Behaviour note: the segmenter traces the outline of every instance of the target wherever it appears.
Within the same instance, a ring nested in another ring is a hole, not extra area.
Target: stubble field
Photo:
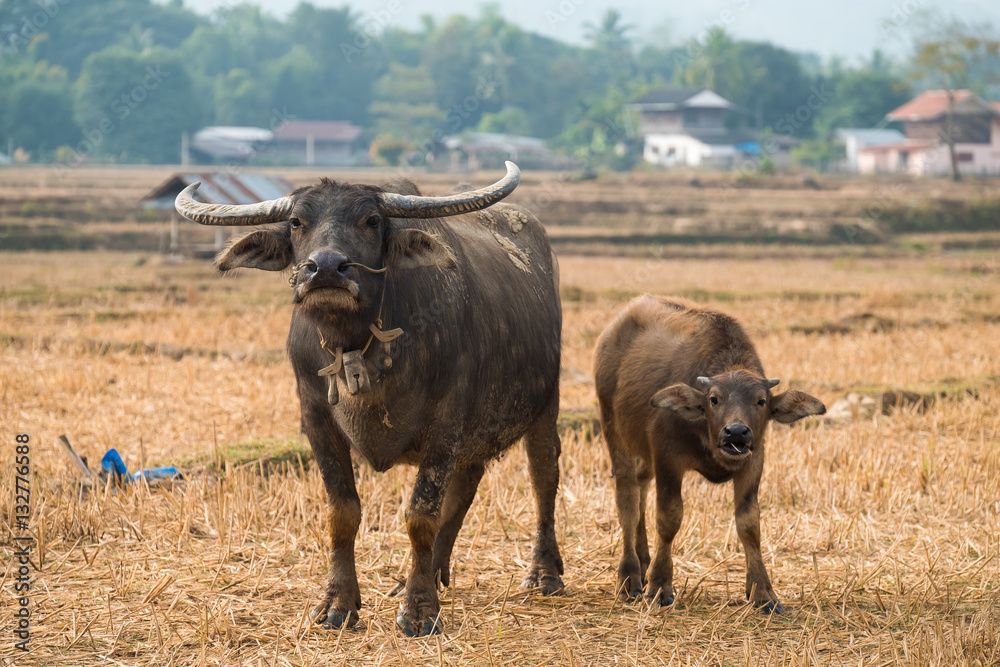
[[[404,570],[408,544],[402,517],[414,474],[409,467],[378,475],[363,465],[356,471],[363,512],[356,557],[364,605],[357,627],[339,632],[311,626],[306,615],[325,580],[327,552],[323,486],[301,435],[292,372],[282,352],[290,314],[288,285],[278,273],[219,277],[206,261],[174,263],[152,253],[0,253],[0,417],[4,455],[0,504],[6,543],[14,533],[14,434],[31,436],[33,565],[30,654],[14,649],[13,549],[3,548],[5,581],[0,598],[0,658],[5,664],[250,665],[390,664],[563,665],[991,665],[1000,662],[1000,363],[1000,271],[994,250],[857,252],[853,249],[776,253],[743,246],[619,257],[564,254],[560,259],[563,303],[562,480],[557,509],[557,532],[566,566],[564,595],[547,597],[517,590],[530,556],[535,511],[524,455],[519,445],[488,470],[456,544],[451,587],[442,592],[444,636],[407,640],[394,627],[398,600],[386,596]],[[819,396],[829,407],[851,394],[837,417],[771,426],[761,497],[763,551],[785,616],[763,616],[744,602],[744,557],[733,525],[731,487],[685,478],[685,520],[675,544],[677,603],[667,610],[613,600],[620,541],[609,461],[595,424],[596,400],[591,379],[592,346],[601,329],[630,296],[646,291],[692,297],[736,315],[752,333],[768,374]],[[65,433],[94,469],[107,448],[118,448],[131,469],[173,463],[185,469],[187,481],[162,488],[84,487],[55,442]]]

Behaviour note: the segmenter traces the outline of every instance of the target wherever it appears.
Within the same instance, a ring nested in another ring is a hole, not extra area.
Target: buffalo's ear
[[[221,252],[216,259],[216,265],[221,272],[237,268],[251,268],[272,271],[280,271],[286,269],[292,262],[294,257],[289,226],[284,225],[278,228],[258,229],[233,240],[226,249]]]
[[[651,399],[652,406],[671,410],[684,419],[694,421],[705,417],[704,406],[705,394],[686,384],[681,383],[659,390]]]
[[[456,260],[449,247],[435,236],[418,229],[410,228],[396,231],[389,236],[386,266],[402,269],[408,269],[431,266],[437,266],[441,268],[448,268],[456,266]]]
[[[791,423],[808,416],[825,414],[826,410],[825,405],[816,398],[804,392],[796,390],[789,390],[772,398],[771,418],[780,423]]]

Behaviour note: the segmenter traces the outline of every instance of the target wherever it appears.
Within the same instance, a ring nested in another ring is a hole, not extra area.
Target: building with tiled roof
[[[355,153],[360,149],[358,142],[363,132],[362,128],[346,121],[309,121],[291,120],[284,122],[274,130],[270,151],[271,160],[279,163],[312,166],[347,166],[353,164]]]
[[[947,175],[951,169],[951,158],[947,138],[953,137],[956,166],[961,174],[1000,175],[1000,103],[985,100],[969,90],[930,90],[923,93],[887,114],[886,120],[903,122],[905,138],[901,141],[868,146],[859,150],[857,160],[858,170],[863,173],[909,173],[913,175]]]

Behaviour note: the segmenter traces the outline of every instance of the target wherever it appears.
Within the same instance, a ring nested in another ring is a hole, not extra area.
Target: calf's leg
[[[735,521],[738,535],[745,551],[747,573],[746,584],[746,597],[767,613],[784,613],[784,609],[774,592],[762,558],[760,543],[760,519],[758,501],[758,492],[763,461],[759,461],[756,466],[750,467],[734,478]]]
[[[641,563],[637,548],[638,527],[640,522],[640,487],[637,481],[634,456],[615,447],[609,441],[616,492],[616,506],[623,537],[623,548],[617,575],[617,591],[620,596],[627,599],[632,599],[641,595],[643,586]]]
[[[641,575],[645,583],[651,559],[648,543],[646,520],[646,509],[649,485],[652,475],[651,467],[640,459],[637,466],[637,481],[639,485],[639,499],[636,549],[639,560]]]
[[[647,595],[651,598],[655,597],[659,604],[666,606],[674,603],[674,593],[672,585],[673,570],[672,551],[672,543],[681,525],[683,517],[682,477],[661,462],[657,462],[656,479],[656,518],[657,540],[656,555],[650,568],[648,576]]]
[[[536,536],[530,568],[522,584],[523,589],[539,588],[545,596],[563,591],[564,585],[561,576],[564,568],[555,533],[555,503],[560,479],[559,460],[561,445],[557,427],[558,409],[558,391],[556,391],[548,407],[529,429],[524,438],[531,479],[536,501],[537,525]]]

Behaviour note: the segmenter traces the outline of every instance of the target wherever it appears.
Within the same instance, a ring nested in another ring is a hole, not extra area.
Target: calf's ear
[[[825,405],[816,398],[804,392],[796,390],[789,390],[772,398],[771,419],[781,423],[791,423],[808,416],[825,414],[826,410]]]
[[[679,383],[660,390],[651,398],[651,406],[673,410],[679,416],[687,420],[695,421],[704,417],[704,393],[686,384]]]
[[[272,271],[282,271],[292,263],[294,256],[288,224],[275,229],[258,229],[235,239],[216,257],[216,266],[221,272],[239,268],[251,268]]]
[[[387,266],[400,269],[409,269],[421,267],[434,266],[442,268],[448,268],[456,266],[456,260],[449,247],[435,236],[418,229],[409,228],[396,231],[391,234],[388,241]]]

